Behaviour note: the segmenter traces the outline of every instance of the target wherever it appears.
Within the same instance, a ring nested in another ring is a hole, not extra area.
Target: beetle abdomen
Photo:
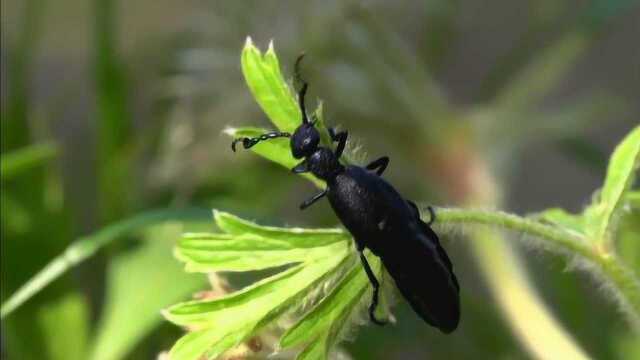
[[[334,182],[329,184],[329,199],[336,214],[353,236],[360,247],[366,247],[379,256],[402,294],[417,314],[428,323],[446,333],[452,332],[458,325],[460,317],[459,286],[450,261],[437,236],[428,225],[424,223],[397,191],[390,185],[376,175],[358,167],[347,167],[345,172],[339,175]]]
[[[399,290],[417,314],[421,316],[427,323],[438,328],[445,333],[449,333],[457,328],[460,317],[459,286],[446,252],[440,245],[436,235],[428,226],[417,219],[421,223],[408,226],[401,239],[395,242],[393,251],[383,251],[382,260],[389,273],[395,281]]]

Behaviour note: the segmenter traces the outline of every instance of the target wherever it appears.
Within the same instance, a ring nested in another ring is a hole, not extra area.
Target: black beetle
[[[384,322],[376,319],[374,312],[378,302],[379,284],[362,251],[367,248],[380,258],[402,294],[417,314],[428,323],[448,334],[457,328],[460,317],[459,286],[448,255],[440,244],[437,234],[429,227],[436,218],[433,209],[429,207],[431,217],[428,223],[422,221],[417,207],[412,201],[405,199],[387,182],[381,176],[390,161],[388,157],[382,157],[363,167],[342,165],[339,161],[346,144],[348,133],[344,131],[337,133],[330,127],[329,132],[332,141],[338,143],[335,151],[319,145],[321,136],[315,127],[315,121],[309,121],[305,108],[305,96],[308,85],[300,76],[299,67],[302,56],[295,63],[295,79],[302,84],[298,94],[299,105],[302,115],[302,123],[292,135],[285,132],[270,132],[255,138],[237,138],[232,143],[233,152],[240,141],[246,150],[263,140],[281,137],[289,137],[292,154],[295,159],[305,159],[291,170],[295,173],[310,172],[326,182],[327,188],[302,203],[299,209],[305,209],[326,195],[335,213],[354,238],[363,266],[374,289],[369,312],[371,321],[382,326]]]

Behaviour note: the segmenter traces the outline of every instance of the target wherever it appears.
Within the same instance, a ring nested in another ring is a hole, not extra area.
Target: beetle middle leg
[[[335,152],[336,158],[340,158],[346,145],[346,143],[348,136],[348,132],[346,131],[341,131],[337,133],[336,133],[334,127],[333,129],[332,127],[327,129],[332,141],[334,142],[338,142]]]
[[[372,301],[368,309],[369,313],[370,320],[374,323],[383,326],[387,322],[376,319],[375,314],[375,310],[378,304],[379,291],[380,285],[373,272],[364,254],[362,249],[359,249],[360,258],[365,271],[374,289],[373,294]]]
[[[316,194],[312,197],[304,201],[300,206],[300,210],[303,210],[315,203],[318,200],[323,197],[327,194],[327,190],[326,189]]]
[[[366,165],[366,169],[371,170],[375,170],[378,176],[382,175],[388,165],[389,161],[389,157],[385,156],[384,156]]]

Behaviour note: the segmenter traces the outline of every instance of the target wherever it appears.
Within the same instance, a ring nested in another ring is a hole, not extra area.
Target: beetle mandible
[[[332,127],[328,131],[332,142],[338,142],[335,150],[320,145],[320,135],[315,126],[315,120],[310,122],[305,107],[305,100],[308,84],[300,75],[301,54],[295,64],[294,77],[301,85],[298,94],[298,104],[302,114],[302,122],[292,134],[274,131],[254,138],[238,138],[233,141],[231,147],[235,152],[237,143],[241,143],[246,150],[264,140],[288,136],[293,157],[302,161],[291,170],[295,173],[310,172],[318,178],[326,182],[326,188],[300,204],[301,211],[326,196],[336,215],[353,237],[363,266],[373,288],[372,300],[368,310],[371,321],[379,325],[386,324],[375,316],[380,284],[362,251],[366,248],[380,258],[403,296],[415,311],[424,321],[448,334],[457,328],[460,317],[459,285],[450,260],[431,226],[436,217],[432,207],[428,207],[431,217],[428,223],[422,222],[418,208],[413,202],[404,198],[381,176],[389,164],[389,158],[384,156],[363,167],[342,165],[339,160],[344,150],[348,135],[347,131],[336,132]]]

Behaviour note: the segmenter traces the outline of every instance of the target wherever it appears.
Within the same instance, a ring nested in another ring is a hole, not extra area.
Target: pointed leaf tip
[[[610,158],[604,183],[597,200],[584,212],[587,219],[587,233],[591,239],[601,242],[609,243],[613,242],[613,235],[617,229],[619,217],[615,215],[623,209],[626,199],[626,195],[631,188],[635,180],[637,168],[640,164],[640,125],[632,130],[616,147]]]
[[[235,136],[235,133],[236,135],[238,129],[236,128],[235,128],[228,127],[223,130],[224,135],[225,134],[231,136]],[[214,211],[215,213],[215,210]]]

